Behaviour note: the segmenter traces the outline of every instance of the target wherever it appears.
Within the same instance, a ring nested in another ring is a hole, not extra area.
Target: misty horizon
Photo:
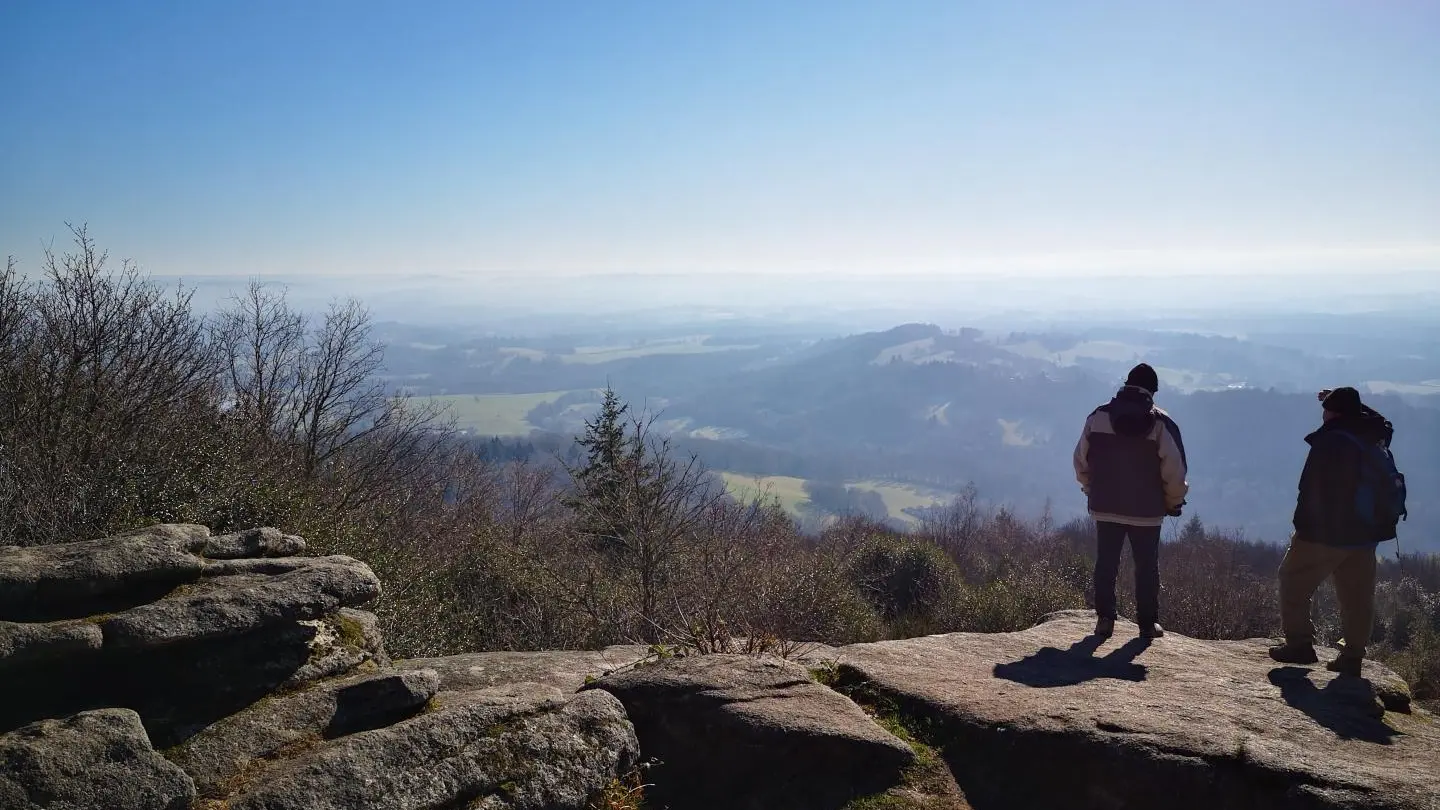
[[[1141,320],[1181,315],[1198,318],[1228,314],[1356,314],[1386,312],[1424,319],[1440,307],[1440,275],[1422,272],[1355,275],[1247,276],[1188,274],[1149,278],[1117,275],[1087,277],[878,275],[740,274],[719,278],[656,274],[609,274],[566,279],[558,288],[553,279],[466,279],[461,276],[378,276],[349,278],[274,276],[156,276],[156,281],[195,288],[200,303],[209,308],[253,281],[286,287],[294,299],[315,305],[336,297],[357,297],[381,318],[415,322],[485,317],[488,313],[555,315],[571,312],[637,313],[674,309],[762,314],[786,311],[881,310],[901,320],[946,317],[983,317],[1019,314],[1107,318],[1129,314]]]

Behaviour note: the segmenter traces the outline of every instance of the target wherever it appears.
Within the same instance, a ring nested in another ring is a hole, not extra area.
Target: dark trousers
[[[1158,622],[1160,581],[1158,563],[1161,527],[1138,527],[1108,522],[1097,522],[1098,554],[1094,575],[1095,609],[1098,617],[1116,619],[1116,600],[1115,589],[1123,548],[1128,534],[1134,563],[1136,599],[1136,621],[1141,627]]]
[[[1333,580],[1340,611],[1341,626],[1345,642],[1342,655],[1362,659],[1372,635],[1377,564],[1375,546],[1349,547],[1334,547],[1293,538],[1279,571],[1279,585],[1282,626],[1286,641],[1298,645],[1313,645],[1316,632],[1311,617],[1312,596],[1327,577]]]

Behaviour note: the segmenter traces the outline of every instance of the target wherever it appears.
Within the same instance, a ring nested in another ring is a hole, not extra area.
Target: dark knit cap
[[[1360,397],[1358,390],[1352,387],[1342,387],[1333,390],[1322,402],[1323,409],[1342,415],[1350,416],[1362,414],[1365,409]]]
[[[1156,371],[1149,364],[1141,363],[1131,370],[1126,380],[1126,385],[1140,387],[1153,394],[1158,392],[1159,383]]]

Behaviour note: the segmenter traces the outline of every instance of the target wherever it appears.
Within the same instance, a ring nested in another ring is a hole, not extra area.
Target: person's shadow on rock
[[[1144,665],[1134,663],[1134,659],[1150,646],[1150,639],[1135,638],[1100,658],[1093,656],[1105,639],[1092,634],[1064,650],[1053,647],[1046,647],[1018,661],[995,665],[993,672],[994,676],[1036,688],[1044,688],[1076,685],[1095,679],[1106,678],[1138,682],[1146,679],[1148,670]]]
[[[1343,739],[1364,741],[1388,746],[1400,733],[1383,722],[1385,708],[1379,701],[1372,684],[1364,678],[1340,677],[1332,679],[1322,688],[1317,688],[1310,678],[1311,670],[1296,666],[1275,667],[1269,672],[1268,680],[1280,689],[1282,697],[1287,704],[1305,714]]]

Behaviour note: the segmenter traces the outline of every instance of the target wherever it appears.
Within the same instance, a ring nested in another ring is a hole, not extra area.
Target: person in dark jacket
[[[1271,658],[1282,663],[1307,664],[1316,662],[1311,605],[1314,592],[1328,578],[1333,578],[1339,604],[1344,642],[1342,653],[1326,667],[1342,674],[1359,675],[1372,628],[1377,565],[1376,546],[1396,536],[1392,527],[1375,527],[1363,520],[1354,507],[1361,478],[1362,450],[1355,440],[1389,445],[1394,429],[1389,421],[1363,403],[1356,388],[1344,387],[1319,393],[1323,406],[1322,425],[1304,438],[1310,447],[1300,478],[1291,542],[1279,570],[1281,620],[1286,643],[1269,649]]]
[[[1089,414],[1073,457],[1076,477],[1087,497],[1089,513],[1097,524],[1098,551],[1094,579],[1097,636],[1107,637],[1113,633],[1116,614],[1115,586],[1123,547],[1128,536],[1135,565],[1137,620],[1142,638],[1159,638],[1165,633],[1158,621],[1160,584],[1158,562],[1161,529],[1165,516],[1179,517],[1188,491],[1186,457],[1179,427],[1164,411],[1154,406],[1153,397],[1158,390],[1158,377],[1153,368],[1143,362],[1130,371],[1125,384],[1109,402]]]

